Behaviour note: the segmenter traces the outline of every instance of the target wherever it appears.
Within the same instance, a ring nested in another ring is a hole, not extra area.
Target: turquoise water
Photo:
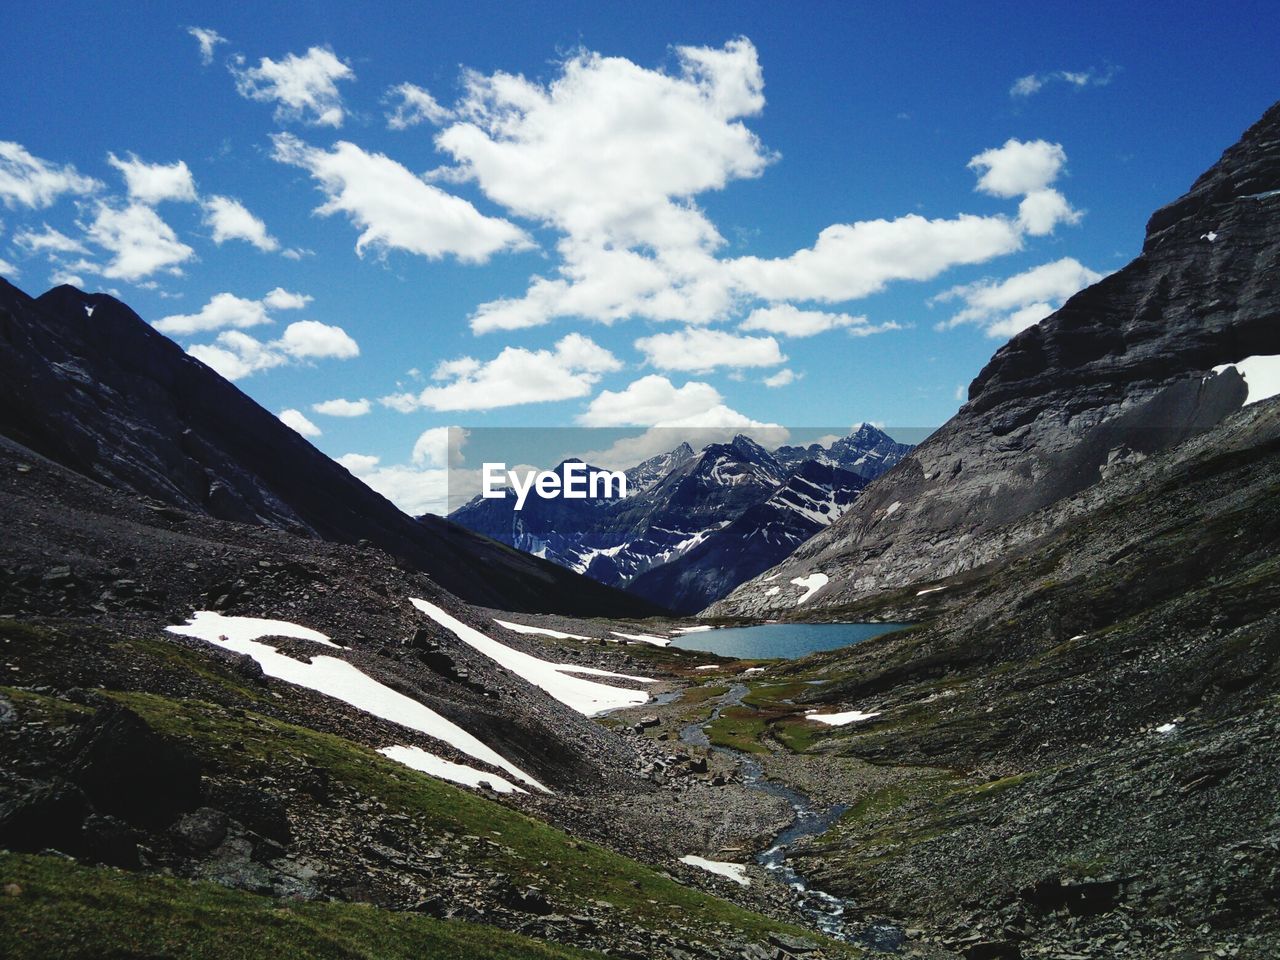
[[[774,658],[792,659],[812,653],[851,645],[881,634],[901,629],[910,625],[899,623],[856,623],[834,624],[777,623],[743,627],[731,627],[685,634],[672,641],[671,645],[683,649],[704,651],[743,659]]]

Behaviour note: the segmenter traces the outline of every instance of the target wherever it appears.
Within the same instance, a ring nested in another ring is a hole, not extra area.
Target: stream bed
[[[755,856],[755,861],[796,893],[801,911],[825,934],[839,940],[861,944],[880,951],[897,952],[904,939],[903,931],[895,925],[884,923],[850,925],[845,918],[848,902],[814,888],[788,863],[788,851],[795,842],[805,837],[819,835],[833,826],[849,807],[845,803],[821,808],[808,796],[795,788],[767,779],[759,762],[749,755],[726,747],[712,745],[704,728],[719,717],[724,709],[740,705],[749,688],[744,684],[735,684],[719,700],[709,719],[686,724],[680,731],[680,742],[706,749],[711,749],[735,759],[744,786],[784,800],[793,808],[795,819],[791,825],[776,836],[768,848]]]

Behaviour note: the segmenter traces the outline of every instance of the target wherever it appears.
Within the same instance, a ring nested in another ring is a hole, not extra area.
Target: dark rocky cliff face
[[[1026,545],[999,533],[1009,523],[1093,485],[1120,464],[1142,459],[1212,427],[1244,404],[1249,389],[1234,368],[1213,374],[1213,368],[1255,356],[1280,354],[1280,105],[1275,105],[1181,198],[1152,215],[1141,255],[1123,269],[1071,298],[1059,311],[1002,346],[970,386],[968,401],[959,413],[881,480],[872,485],[848,514],[767,574],[774,583],[822,572],[830,581],[806,603],[805,612],[840,606],[871,594],[965,571]],[[800,588],[768,595],[758,577],[709,609],[713,614],[776,615],[793,610]]]
[[[586,615],[644,615],[654,607],[437,518],[411,519],[236,388],[153,329],[117,299],[61,286],[35,300],[0,279],[0,433],[102,484],[215,518],[267,526],[340,543],[370,542],[465,600],[498,608]]]

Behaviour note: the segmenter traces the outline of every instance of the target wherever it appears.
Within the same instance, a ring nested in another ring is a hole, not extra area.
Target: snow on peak
[[[584,679],[572,674],[579,673],[649,683],[651,679],[630,676],[568,664],[552,663],[502,644],[459,620],[437,606],[419,598],[411,598],[411,604],[467,644],[518,676],[539,687],[554,698],[578,712],[589,716],[648,702],[650,696],[642,690],[620,687]]]

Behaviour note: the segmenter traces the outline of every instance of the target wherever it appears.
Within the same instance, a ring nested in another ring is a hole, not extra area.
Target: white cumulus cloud
[[[267,293],[261,302],[270,309],[280,310],[293,309],[302,309],[313,301],[313,297],[309,295],[288,291],[280,287],[276,287]]]
[[[1000,281],[989,280],[953,287],[934,298],[933,302],[961,301],[965,307],[951,318],[938,325],[938,329],[950,329],[965,323],[982,326],[989,337],[1008,338],[1040,321],[1059,307],[1068,298],[1081,289],[1102,279],[1103,275],[1086,267],[1073,258],[1062,259],[1038,266]]]
[[[797,374],[789,368],[785,368],[761,381],[766,387],[773,388],[780,388],[789,385],[798,379]]]
[[[621,363],[607,350],[581,334],[569,334],[557,342],[552,350],[533,350],[508,346],[487,363],[468,356],[440,363],[432,375],[437,384],[426,387],[418,394],[403,393],[382,398],[385,405],[404,412],[420,408],[436,410],[484,410],[528,403],[570,399],[587,395],[603,374],[621,369]]]
[[[654,374],[639,378],[620,391],[602,390],[590,403],[585,411],[576,418],[579,424],[589,427],[634,426],[650,426],[671,421],[680,421],[707,414],[723,405],[723,397],[716,388],[706,382],[690,381],[677,388],[667,377]]]
[[[222,330],[212,344],[200,344],[189,347],[187,352],[208,365],[228,380],[237,380],[257,372],[295,363],[323,359],[349,359],[359,355],[359,345],[342,328],[313,321],[299,321],[289,325],[278,340],[264,342],[237,329]]]
[[[228,240],[237,239],[245,241],[264,252],[273,252],[279,248],[279,242],[270,235],[264,222],[252,213],[238,200],[231,197],[214,195],[204,201],[204,221],[211,229],[214,242],[219,245]]]
[[[658,334],[638,339],[635,343],[636,348],[644,353],[648,362],[662,370],[693,371],[705,371],[720,367],[736,368],[774,366],[783,363],[787,358],[781,353],[777,341],[772,337],[740,336],[720,330],[701,328],[687,328],[676,332]]]
[[[976,190],[998,197],[1006,198],[1022,196],[1044,188],[1055,181],[1066,162],[1066,153],[1061,145],[1041,140],[1021,141],[1011,137],[1004,145],[981,152],[969,160],[969,168],[980,174]]]
[[[215,294],[198,312],[192,314],[167,316],[154,322],[155,329],[168,335],[181,336],[229,328],[243,329],[271,322],[264,302],[240,297],[228,292]]]
[[[428,183],[385,155],[367,152],[352,143],[339,141],[330,152],[310,146],[287,133],[274,136],[274,159],[308,170],[328,199],[316,212],[323,216],[344,212],[362,232],[355,247],[360,254],[368,247],[378,250],[400,249],[435,259],[451,254],[465,262],[484,262],[497,251],[526,248],[532,244],[523,230],[506,220],[483,215],[471,204]]]
[[[323,415],[350,418],[364,416],[372,410],[370,400],[362,399],[354,401],[340,398],[316,403],[312,405],[312,411]]]
[[[913,213],[893,220],[875,220],[829,226],[821,232],[814,246],[779,259],[741,258],[730,264],[741,287],[768,300],[807,299],[831,302],[862,298],[881,291],[893,280],[928,280],[955,266],[979,263],[1021,249],[1022,236],[1015,221],[1000,216],[986,217],[963,214],[953,219],[928,219]]]
[[[73,165],[56,165],[33,155],[20,144],[10,141],[0,141],[0,198],[10,210],[20,205],[30,208],[47,208],[64,195],[88,195],[102,188],[102,183],[79,173]]]
[[[108,278],[138,281],[161,271],[176,275],[182,274],[179,265],[194,257],[194,250],[179,240],[172,228],[150,206],[134,202],[120,209],[100,202],[93,220],[86,228],[86,235],[94,243],[112,254],[112,258],[101,271]]]
[[[168,200],[184,202],[195,202],[197,195],[194,179],[185,161],[179,160],[169,164],[144,162],[131,152],[123,161],[113,153],[108,153],[108,163],[120,171],[124,178],[130,199],[150,206]]]
[[[339,326],[326,324],[313,320],[302,320],[289,324],[280,339],[272,344],[290,356],[299,359],[312,359],[325,358],[350,359],[359,355],[359,347],[355,340]]]
[[[319,126],[341,127],[345,114],[337,81],[355,80],[355,74],[346,63],[326,47],[311,47],[304,55],[288,54],[279,62],[263,56],[256,67],[246,67],[242,58],[236,58],[231,67],[239,94],[251,100],[277,103],[275,114],[277,121],[296,120]]]
[[[319,437],[323,432],[300,411],[296,409],[286,409],[277,416],[282,422],[302,435],[308,437]]]

